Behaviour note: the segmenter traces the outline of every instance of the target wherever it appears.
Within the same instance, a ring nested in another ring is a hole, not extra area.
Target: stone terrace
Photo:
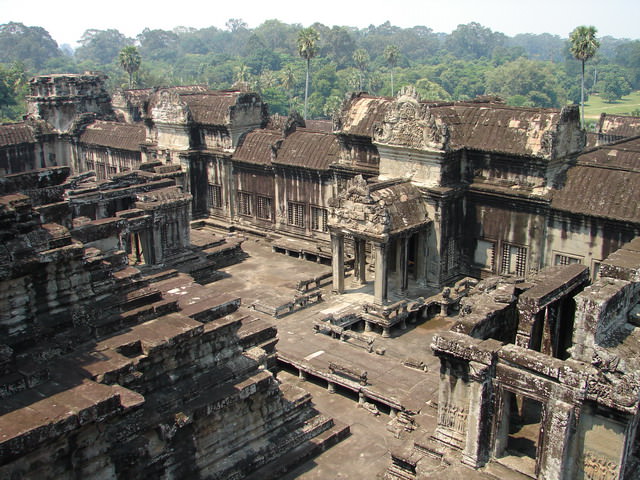
[[[412,434],[404,429],[398,420],[406,411],[410,419],[425,428],[434,427],[439,376],[439,360],[431,353],[430,344],[434,333],[451,328],[454,319],[439,316],[413,324],[409,323],[406,330],[393,329],[391,339],[374,332],[366,333],[353,332],[354,337],[342,340],[315,331],[313,325],[328,315],[359,311],[361,303],[372,301],[373,285],[349,289],[350,277],[346,278],[347,294],[333,295],[330,285],[321,284],[322,300],[277,318],[259,311],[266,305],[274,309],[282,302],[289,302],[298,294],[295,285],[307,279],[321,276],[332,269],[328,266],[279,253],[272,252],[271,244],[267,239],[250,237],[243,242],[243,249],[248,255],[244,261],[221,269],[220,279],[211,285],[214,289],[232,292],[243,299],[238,312],[277,326],[279,339],[276,355],[283,370],[278,375],[281,381],[309,387],[319,408],[325,408],[324,414],[333,416],[351,427],[353,438],[308,462],[285,478],[321,479],[340,471],[338,478],[373,478],[389,464],[389,448]],[[349,458],[371,458],[372,448],[377,452],[379,462],[358,462],[358,468],[348,467]],[[375,447],[369,444],[369,429],[376,430]],[[353,376],[353,372],[366,374],[366,386]],[[334,462],[339,458],[342,466],[337,470]],[[367,343],[363,338],[372,340],[371,349]],[[328,387],[339,395],[330,395]],[[345,459],[344,448],[350,451]]]

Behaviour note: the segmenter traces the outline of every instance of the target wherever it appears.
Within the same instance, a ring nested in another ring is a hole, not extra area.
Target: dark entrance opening
[[[502,464],[522,473],[532,476],[536,475],[538,455],[541,441],[541,429],[544,413],[543,404],[535,399],[504,390],[502,418],[496,446],[496,456]]]

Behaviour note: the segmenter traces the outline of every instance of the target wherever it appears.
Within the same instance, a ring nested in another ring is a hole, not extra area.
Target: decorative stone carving
[[[464,434],[466,429],[468,414],[464,407],[451,404],[442,404],[438,410],[438,426],[447,428],[459,433]]]
[[[374,141],[378,143],[403,146],[416,149],[447,150],[449,141],[449,129],[443,121],[432,114],[426,104],[421,104],[415,90],[405,88],[399,93],[397,101],[390,107],[381,125],[377,125],[374,130]]]
[[[598,456],[592,452],[585,452],[583,459],[583,471],[585,480],[613,480],[618,478],[619,465],[609,460]]]
[[[191,122],[191,114],[187,105],[181,101],[179,95],[175,91],[167,90],[160,90],[153,101],[151,110],[153,119],[156,123],[179,124],[187,124]]]
[[[368,185],[362,176],[358,175],[347,183],[347,188],[331,204],[335,206],[331,210],[329,217],[329,225],[375,235],[383,235],[389,231],[391,224],[389,213],[385,202],[381,200],[377,202],[373,199]]]

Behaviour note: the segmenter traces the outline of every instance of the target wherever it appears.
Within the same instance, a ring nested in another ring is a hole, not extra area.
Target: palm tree
[[[233,68],[235,69],[234,78],[234,82],[232,87],[245,92],[249,91],[249,86],[250,74],[249,69],[246,64],[241,64]]]
[[[286,65],[284,69],[281,70],[281,78],[282,86],[285,90],[289,98],[289,110],[293,109],[292,108],[293,98],[293,91],[296,81],[295,74],[293,69],[290,65]]]
[[[585,125],[584,116],[584,92],[585,62],[593,57],[600,45],[599,41],[596,38],[597,29],[592,26],[577,26],[571,33],[569,39],[571,44],[570,51],[575,58],[581,61],[582,66],[581,79],[581,113],[582,111],[581,122],[583,129]]]
[[[394,97],[394,68],[397,64],[399,59],[400,53],[399,47],[396,45],[389,45],[383,50],[383,55],[386,61],[390,68],[391,80],[391,96]]]
[[[309,86],[310,64],[310,60],[315,57],[318,51],[318,47],[317,45],[319,38],[318,32],[310,27],[301,30],[298,34],[297,44],[299,55],[306,60],[306,77],[305,90],[304,113],[304,119],[307,120],[307,107]]]
[[[368,65],[370,59],[369,55],[365,49],[359,48],[353,54],[353,60],[355,64],[359,71],[359,84],[358,89],[361,91],[363,88],[364,78],[364,73]]]
[[[128,73],[129,77],[129,88],[133,88],[134,83],[133,80],[133,74],[139,70],[141,62],[141,57],[136,47],[134,46],[125,46],[119,53],[119,62],[123,69]]]

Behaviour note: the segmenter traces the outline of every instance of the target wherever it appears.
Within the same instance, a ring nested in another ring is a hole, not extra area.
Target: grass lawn
[[[640,91],[636,91],[615,102],[611,103],[604,102],[598,95],[591,95],[585,105],[585,120],[598,120],[601,113],[614,114],[625,114],[630,115],[633,110],[640,109]]]

